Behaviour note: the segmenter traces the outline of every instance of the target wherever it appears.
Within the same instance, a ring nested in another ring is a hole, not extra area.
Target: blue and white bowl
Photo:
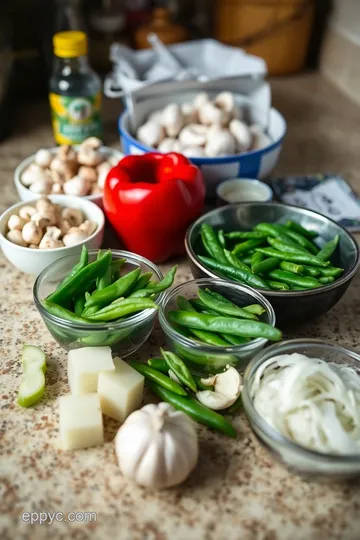
[[[191,158],[191,161],[201,169],[205,179],[207,195],[211,197],[215,196],[217,186],[223,181],[227,179],[236,177],[264,179],[271,173],[277,162],[281,151],[284,137],[286,133],[286,122],[282,115],[275,109],[271,107],[269,118],[268,134],[272,142],[266,147],[259,150],[255,150],[239,154],[216,158]],[[135,130],[131,129],[130,115],[126,109],[119,118],[119,129],[122,145],[123,152],[127,155],[137,155],[155,151],[155,149],[147,146],[136,139],[132,134]],[[146,117],[155,109],[150,106],[146,113]]]

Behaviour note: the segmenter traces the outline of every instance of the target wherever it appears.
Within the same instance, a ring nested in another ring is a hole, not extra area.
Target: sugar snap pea
[[[319,234],[314,231],[307,229],[303,227],[298,223],[291,220],[288,220],[285,225],[288,228],[310,239],[311,239],[318,236],[318,235]]]
[[[280,252],[289,253],[308,253],[304,250],[303,250],[301,246],[288,243],[283,241],[278,238],[275,238],[269,237],[267,242],[271,245],[270,246],[280,251]]]
[[[298,233],[292,230],[285,227],[280,226],[283,232],[283,234],[285,234],[291,238],[291,239],[302,247],[315,255],[320,251],[312,241]]]
[[[161,352],[166,363],[168,367],[178,378],[184,385],[194,392],[198,391],[196,385],[191,373],[188,368],[184,362],[179,356],[172,352],[161,349]]]
[[[323,267],[327,266],[327,264],[319,259],[315,256],[310,254],[302,253],[285,253],[272,248],[257,248],[257,250],[266,255],[270,257],[274,257],[291,262],[302,263],[309,265]]]
[[[306,275],[314,277],[319,277],[317,276],[321,275],[321,270],[318,268],[313,267],[305,265],[301,265],[303,268],[303,274]]]
[[[112,283],[120,278],[120,271],[121,267],[125,264],[126,260],[125,258],[119,258],[114,260],[113,260],[110,266],[111,270]]]
[[[222,272],[232,278],[240,281],[254,287],[268,289],[268,287],[264,280],[263,280],[258,276],[239,268],[235,268],[218,262],[206,257],[200,256],[199,255],[199,259],[207,266],[212,269]]]
[[[88,324],[92,322],[88,319],[77,315],[69,310],[47,299],[46,299],[41,302],[47,312],[59,318],[76,323]]]
[[[281,291],[288,291],[290,287],[289,286],[288,284],[274,280],[267,280],[267,283],[271,289]]]
[[[128,363],[131,367],[140,373],[147,379],[156,383],[162,387],[167,389],[177,395],[182,396],[186,396],[187,394],[180,384],[173,380],[169,377],[161,372],[154,369],[148,365],[136,361],[132,361]]]
[[[334,281],[334,277],[330,276],[324,276],[319,278],[319,282],[322,284],[328,284],[333,282]]]
[[[225,233],[225,237],[231,239],[231,240],[244,239],[265,239],[266,241],[267,235],[268,234],[258,231],[234,231],[229,233]]]
[[[150,367],[165,374],[168,374],[169,369],[165,361],[162,357],[152,357],[154,358],[149,358],[147,362]]]
[[[244,306],[241,308],[247,311],[256,315],[262,315],[266,310],[259,304],[251,304],[253,305]],[[207,288],[206,287],[205,291],[212,296],[218,300],[222,302],[225,302],[234,306],[237,305],[232,302],[223,296],[218,293]]]
[[[260,274],[267,273],[273,269],[277,268],[279,264],[279,258],[270,257],[258,263],[254,264],[254,266],[252,266],[252,271],[256,274]]]
[[[200,300],[206,307],[211,309],[222,315],[229,315],[234,317],[238,317],[246,319],[252,319],[257,320],[257,316],[249,312],[238,306],[217,300],[215,297],[203,290],[199,289],[198,294]]]
[[[217,233],[217,236],[219,243],[223,248],[226,247],[226,242],[224,234],[224,231],[220,229]]]
[[[164,401],[168,402],[175,408],[185,413],[198,422],[231,437],[236,437],[236,431],[230,422],[221,415],[199,403],[198,401],[190,397],[186,397],[180,396],[157,384],[149,381],[147,381],[145,385]]]
[[[235,268],[239,268],[248,272],[250,272],[250,267],[242,261],[236,256],[228,250],[224,249],[224,253],[227,260],[229,264]]]
[[[251,271],[254,272],[254,266],[259,263],[263,261],[265,257],[264,256],[264,255],[258,252],[254,252],[254,253],[251,257]]]
[[[233,317],[225,317],[194,313],[193,312],[169,311],[168,316],[170,321],[181,325],[190,328],[200,329],[252,338],[261,337],[274,341],[280,340],[282,336],[281,331],[268,324],[259,321],[238,319]]]
[[[223,249],[218,240],[213,228],[207,224],[203,224],[201,227],[201,232],[202,236],[205,240],[205,244],[214,259],[226,265],[226,259],[224,254]]]
[[[269,275],[272,279],[283,282],[288,284],[297,285],[308,288],[316,288],[321,285],[318,280],[310,276],[303,276],[291,273],[280,269],[276,269],[269,272]]]
[[[317,257],[324,261],[328,261],[331,257],[335,251],[338,245],[339,241],[339,235],[336,235],[335,237],[324,245],[317,255]]]
[[[85,303],[85,295],[83,294],[81,295],[80,295],[74,299],[74,311],[76,315],[81,316],[84,309]]]
[[[81,270],[88,264],[88,251],[85,245],[83,245],[79,261],[72,269],[67,275],[58,285],[56,289],[57,291],[58,289],[66,287],[66,284]]]
[[[132,295],[139,290],[140,290],[147,286],[151,278],[152,274],[152,272],[145,272],[139,276],[135,282],[126,293],[126,296],[130,296]]]
[[[304,272],[304,267],[301,265],[294,263],[286,261],[281,261],[279,265],[280,269],[297,274],[303,274]]]
[[[150,283],[144,288],[136,291],[131,295],[131,298],[144,298],[153,295],[157,294],[169,288],[173,284],[175,276],[177,269],[177,265],[175,265],[167,274],[162,280],[158,282]]]
[[[101,290],[96,290],[90,297],[86,302],[85,307],[86,309],[96,305],[101,307],[109,304],[115,300],[123,295],[135,283],[139,276],[141,272],[140,266],[134,270],[125,275],[112,284],[108,286]]]
[[[335,278],[340,276],[343,273],[344,269],[335,267],[328,266],[330,267],[325,268],[321,268],[319,269],[320,273],[322,276],[333,277]]]
[[[232,251],[233,255],[238,255],[246,253],[264,243],[264,239],[262,238],[259,238],[255,239],[250,239],[236,245]]]
[[[112,321],[125,316],[131,314],[148,309],[158,309],[158,307],[151,299],[145,298],[128,298],[118,303],[110,308],[111,305],[106,307],[87,317],[91,321],[99,322],[100,321]]]

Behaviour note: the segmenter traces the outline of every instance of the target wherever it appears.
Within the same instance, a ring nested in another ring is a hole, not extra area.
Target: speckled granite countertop
[[[278,466],[252,437],[242,413],[233,419],[239,434],[237,440],[230,440],[199,426],[201,451],[199,464],[187,482],[176,489],[153,494],[122,479],[116,464],[112,440],[118,425],[109,419],[105,421],[106,443],[103,447],[68,453],[57,450],[58,425],[57,398],[68,391],[65,367],[66,354],[52,339],[41,322],[32,301],[32,278],[16,272],[2,256],[0,263],[1,281],[1,350],[0,513],[0,538],[7,540],[44,539],[94,539],[175,540],[224,539],[261,540],[357,540],[360,534],[360,486],[352,484],[335,486],[307,483]],[[274,81],[273,86],[275,105],[282,111],[289,123],[289,131],[277,171],[282,174],[327,171],[343,173],[360,191],[360,111],[318,76],[308,75]],[[0,145],[0,161],[1,211],[18,200],[12,182],[13,170],[20,161],[41,146],[52,146],[47,104],[19,110],[19,127],[10,139]],[[358,325],[360,313],[360,274],[342,300],[329,314],[290,333],[288,337],[309,336],[335,340],[345,345],[360,348]],[[20,376],[19,355],[23,341],[41,344],[49,359],[46,397],[37,407],[27,410],[21,409],[14,403]],[[87,524],[55,521],[51,524],[31,525],[22,521],[22,512],[84,512],[97,512],[97,521]],[[137,356],[143,359],[156,353],[164,339],[158,327]],[[117,103],[106,104],[106,128],[115,146]],[[177,281],[190,280],[190,273],[185,262],[181,260]],[[106,243],[115,248],[116,240],[109,236]]]

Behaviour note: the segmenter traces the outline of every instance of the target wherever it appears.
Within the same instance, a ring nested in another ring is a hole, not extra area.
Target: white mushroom
[[[199,119],[197,110],[194,104],[185,102],[181,106],[181,110],[183,115],[184,121],[184,125],[187,125],[193,123],[198,123]]]
[[[18,215],[11,215],[9,219],[7,225],[10,231],[11,230],[22,230],[27,220],[23,218]]]
[[[227,125],[229,121],[230,117],[229,113],[225,110],[216,106],[213,102],[206,102],[199,110],[199,118],[201,123],[205,125],[211,125],[215,124],[223,126]]]
[[[206,155],[203,147],[197,146],[188,146],[190,147],[185,147],[182,151],[183,155],[190,158],[195,157],[206,157]]]
[[[22,236],[22,232],[17,229],[13,229],[15,230],[10,230],[6,235],[7,240],[20,246],[25,247],[27,246],[27,244],[24,240]]]
[[[42,238],[43,234],[42,228],[37,225],[34,221],[30,221],[25,224],[22,230],[22,235],[23,239],[27,244],[31,244],[38,245],[40,242]]]
[[[42,228],[49,226],[55,225],[58,219],[59,215],[59,209],[57,205],[53,203],[48,199],[40,198],[36,203],[37,212],[31,216],[31,220],[35,223]]]
[[[257,125],[258,124],[254,124],[249,127],[249,130],[252,137],[252,140],[251,149],[254,150],[260,149],[265,147],[271,144],[271,140],[264,132],[261,126]]]
[[[166,153],[172,152],[176,152],[181,153],[182,151],[182,146],[180,142],[177,139],[168,137],[168,138],[163,139],[157,148],[159,152]]]
[[[96,182],[98,179],[98,174],[97,169],[87,166],[81,166],[78,171],[78,175],[82,178],[83,178],[89,182]],[[100,167],[106,163],[104,162],[103,164],[99,165],[99,167]]]
[[[104,155],[97,149],[90,146],[80,146],[77,156],[78,162],[79,164],[87,166],[94,167],[100,164],[104,159]]]
[[[47,168],[49,167],[53,157],[52,153],[47,149],[40,149],[36,152],[34,160],[37,165],[43,168]]]
[[[87,180],[78,176],[76,176],[64,183],[63,188],[65,194],[71,195],[84,196],[88,194],[91,188],[91,186]]]
[[[41,240],[39,246],[40,249],[52,249],[61,247],[65,247],[64,246],[63,242],[59,239],[61,235],[61,230],[57,227],[48,227],[45,234]]]
[[[199,124],[189,124],[188,126],[184,127],[181,131],[179,135],[179,140],[181,144],[185,147],[192,146],[203,146],[206,144],[208,127]]]
[[[75,245],[85,240],[88,236],[84,231],[79,228],[74,228],[74,227],[69,230],[69,231],[63,238],[63,242],[65,246],[70,246]]]
[[[60,229],[61,231],[61,236],[64,236],[69,231],[72,226],[72,225],[69,220],[61,218],[58,222],[57,225]]]
[[[102,194],[103,190],[102,189],[97,183],[93,183],[91,189],[91,195],[95,195]]]
[[[231,133],[235,138],[239,152],[244,152],[249,150],[252,142],[252,136],[250,131],[247,125],[239,119],[234,119],[230,122],[229,129]]]
[[[47,178],[43,178],[35,181],[29,186],[29,190],[37,194],[47,194],[51,193],[52,187],[52,182]]]
[[[33,249],[39,249],[39,246],[34,244],[30,244],[28,247],[28,248]]]
[[[195,110],[199,111],[204,105],[210,101],[209,98],[208,94],[204,92],[197,94],[193,102],[193,107],[194,105]]]
[[[41,197],[36,201],[35,206],[36,206],[36,210],[41,213],[52,211],[53,212],[57,212],[58,208],[57,205],[52,202],[49,198],[45,197]]]
[[[54,183],[52,186],[51,194],[62,194],[63,192],[63,185],[59,183]]]
[[[97,137],[93,136],[86,139],[81,143],[80,148],[80,149],[87,148],[85,147],[91,148],[95,150],[98,150],[102,145],[102,140]]]
[[[28,187],[35,183],[40,182],[50,182],[50,175],[43,169],[39,165],[32,163],[29,167],[25,169],[25,170],[21,176],[21,182],[27,187]]]
[[[214,386],[214,391],[206,390],[197,392],[196,397],[201,403],[214,410],[221,410],[231,406],[237,400],[241,393],[242,389],[242,379],[237,370],[233,367],[228,366],[226,371],[216,375],[208,379],[201,379],[201,382],[206,385],[210,385]]]
[[[160,142],[165,138],[165,130],[163,126],[157,122],[151,121],[152,122],[147,122],[138,128],[137,133],[137,137],[139,141],[151,147],[157,147]]]
[[[90,236],[96,231],[97,227],[97,223],[93,221],[89,220],[85,220],[79,227],[79,229],[87,234],[87,236]]]
[[[19,216],[27,221],[29,221],[33,215],[37,212],[36,208],[30,205],[26,205],[22,207],[21,207],[19,211]]]
[[[63,208],[61,214],[62,218],[68,220],[71,225],[71,227],[77,227],[82,224],[84,220],[84,216],[82,211],[80,209],[74,208]]]
[[[231,133],[227,130],[218,131],[211,139],[208,140],[205,148],[205,152],[206,156],[211,157],[218,157],[230,155],[234,154],[236,150],[236,143],[235,139]]]
[[[106,178],[108,174],[112,167],[111,166],[108,162],[104,162],[98,166],[97,169],[98,176],[97,181],[99,187],[103,188],[105,183]]]
[[[166,134],[170,137],[176,137],[179,133],[184,124],[184,120],[183,115],[181,109],[179,105],[175,103],[171,103],[164,108],[161,120],[162,125],[165,127]]]

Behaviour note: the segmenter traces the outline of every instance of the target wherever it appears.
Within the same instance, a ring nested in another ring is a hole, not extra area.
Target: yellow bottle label
[[[93,136],[102,137],[102,127],[100,114],[101,102],[101,92],[99,92],[94,96],[78,97],[62,96],[51,92],[49,96],[52,118],[54,137],[57,144],[78,144],[88,137]]]

